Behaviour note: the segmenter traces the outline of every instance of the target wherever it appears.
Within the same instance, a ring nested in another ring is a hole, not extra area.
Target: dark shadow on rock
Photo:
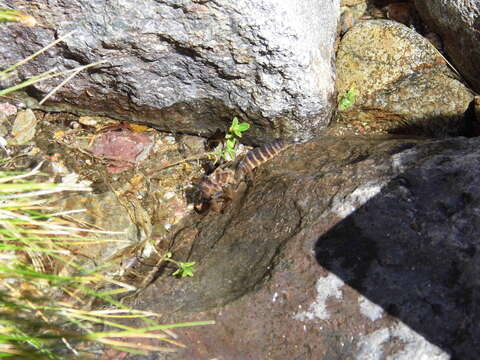
[[[422,166],[410,168],[389,182],[382,191],[319,238],[315,246],[315,252],[318,263],[336,275],[367,298],[404,323],[427,340],[450,354],[453,359],[477,359],[480,352],[480,305],[479,301],[480,239],[478,235],[480,231],[479,209],[480,193],[470,190],[476,187],[480,173],[477,162],[466,159],[459,164],[449,164],[452,158],[440,155],[428,160]],[[472,171],[464,170],[473,167],[477,170]]]
[[[399,125],[392,124],[392,128],[388,129],[388,133],[395,135],[402,135],[425,136],[431,138],[444,138],[458,136],[472,137],[477,136],[473,128],[474,119],[473,108],[473,100],[465,112],[465,113],[455,116],[441,116],[419,119],[417,121],[407,120],[400,120]]]

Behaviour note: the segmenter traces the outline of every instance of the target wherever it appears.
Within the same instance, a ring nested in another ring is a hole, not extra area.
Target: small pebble
[[[28,110],[23,110],[18,113],[13,125],[12,130],[12,134],[17,144],[23,144],[28,142],[32,140],[35,135],[36,131],[36,125],[38,121],[35,115],[31,109],[26,109]]]
[[[166,136],[164,139],[167,143],[171,145],[176,144],[176,142],[175,137],[171,136]]]
[[[8,116],[15,115],[17,112],[17,107],[8,103],[0,103],[0,120],[6,119]]]
[[[83,116],[78,119],[78,120],[80,124],[87,126],[94,126],[98,124],[98,121],[93,117],[87,116]]]
[[[55,174],[59,174],[64,175],[68,174],[69,172],[68,168],[61,162],[52,161],[51,164],[52,169]]]
[[[0,148],[2,148],[8,156],[10,153],[10,152],[6,147],[8,143],[6,139],[5,138],[0,136]]]
[[[167,193],[166,191],[163,197],[167,200],[169,200],[176,196],[176,194],[175,193],[171,191],[167,191]]]

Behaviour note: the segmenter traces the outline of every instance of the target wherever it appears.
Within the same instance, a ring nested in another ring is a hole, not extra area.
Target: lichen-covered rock
[[[144,122],[165,130],[210,135],[217,129],[225,129],[232,116],[236,115],[254,125],[249,133],[250,141],[260,142],[279,137],[309,138],[327,125],[332,111],[334,90],[334,44],[339,13],[339,0],[305,1],[242,0],[217,2],[185,0],[141,1],[115,0],[82,0],[73,2],[41,0],[23,9],[40,20],[43,26],[34,28],[11,25],[0,27],[0,63],[9,64],[27,56],[62,35],[75,31],[62,45],[50,50],[22,68],[22,76],[31,76],[54,67],[61,70],[102,60],[108,62],[95,70],[83,73],[63,87],[48,103],[51,109],[60,108],[83,112],[89,111],[123,119]],[[38,91],[30,93],[38,97],[53,87],[52,81],[35,86]],[[0,5],[24,7],[24,1],[0,1]]]
[[[354,105],[341,112],[341,118],[345,121],[360,121],[370,123],[372,128],[378,124],[392,132],[408,130],[415,133],[425,133],[436,136],[468,134],[470,124],[465,115],[473,96],[470,90],[459,81],[435,48],[424,38],[417,33],[403,25],[392,21],[373,20],[359,23],[346,34],[340,43],[337,62],[337,83],[338,91],[341,96],[351,89],[357,94]]]
[[[435,1],[415,0],[415,5],[421,17],[431,29],[439,34],[443,41],[445,49],[455,66],[465,77],[477,92],[480,91],[480,68],[478,60],[480,57],[480,3],[476,1],[450,0]]]
[[[177,330],[181,340],[191,345],[184,352],[165,357],[169,359],[330,359],[389,359],[408,360],[418,358],[433,360],[476,359],[480,350],[480,315],[478,307],[480,263],[480,218],[477,213],[480,206],[480,140],[461,138],[421,143],[417,140],[380,138],[372,139],[322,137],[306,144],[290,148],[257,170],[253,184],[227,207],[224,213],[192,218],[174,231],[177,260],[198,262],[195,277],[187,279],[160,278],[140,295],[136,303],[144,308],[165,314],[164,321],[183,321],[215,319],[217,325]]]
[[[340,29],[340,34],[343,34],[351,28],[355,24],[359,21],[359,20],[365,13],[367,9],[367,2],[363,0],[358,1],[342,1],[340,11],[341,11],[340,22],[339,31]]]

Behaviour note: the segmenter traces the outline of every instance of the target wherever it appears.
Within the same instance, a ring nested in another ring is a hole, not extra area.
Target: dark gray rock
[[[467,110],[473,99],[473,93],[458,80],[439,53],[430,42],[414,31],[399,23],[385,20],[363,21],[353,27],[342,39],[339,47],[337,65],[337,86],[340,96],[353,88],[357,95],[354,105],[339,114],[345,122],[363,122],[373,129],[380,127],[391,132],[425,133],[436,136],[468,135],[470,130],[470,121],[466,115]]]
[[[419,0],[415,0],[415,5],[421,17],[431,29],[439,34],[442,39],[446,51],[457,69],[464,75],[466,79],[477,92],[480,91],[480,67],[478,63],[480,56],[480,39],[479,35],[480,27],[480,3],[476,1],[450,0],[437,1]]]
[[[389,359],[408,360],[418,358],[433,360],[476,359],[480,349],[479,277],[480,223],[480,140],[460,138],[431,142],[410,139],[344,139],[324,137],[303,145],[293,146],[257,170],[254,182],[227,207],[224,213],[194,217],[177,228],[174,234],[175,254],[179,260],[198,261],[198,270],[193,278],[181,280],[163,276],[142,293],[137,303],[143,308],[165,314],[164,321],[179,321],[216,319],[217,325],[177,330],[181,340],[190,344],[188,349],[167,359]]]
[[[217,1],[169,0],[116,1],[92,0],[71,2],[42,0],[24,10],[39,19],[43,26],[34,28],[12,25],[0,27],[0,62],[6,64],[15,62],[70,31],[76,30],[63,44],[23,67],[22,78],[54,67],[61,70],[105,59],[108,64],[80,75],[60,90],[48,103],[51,109],[65,109],[84,113],[88,110],[95,113],[152,124],[164,130],[210,135],[217,129],[224,129],[234,115],[255,124],[249,134],[255,143],[279,137],[309,138],[327,125],[331,116],[334,91],[333,57],[339,6],[339,0],[278,1],[266,0]],[[53,82],[39,84],[31,94],[38,98],[52,88]],[[8,0],[0,4],[21,7],[22,1]]]

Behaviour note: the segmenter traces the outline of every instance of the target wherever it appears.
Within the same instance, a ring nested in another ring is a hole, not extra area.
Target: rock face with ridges
[[[421,17],[431,29],[439,34],[443,41],[445,49],[453,63],[475,90],[480,92],[480,67],[478,61],[480,57],[480,3],[476,1],[452,0],[439,0],[435,1],[421,0],[415,0],[415,5]]]
[[[0,63],[12,63],[69,31],[75,30],[75,34],[67,39],[63,45],[49,51],[35,62],[27,64],[23,69],[23,76],[31,76],[54,66],[64,69],[105,59],[107,63],[96,70],[81,74],[66,86],[48,103],[52,106],[79,111],[91,110],[96,113],[149,123],[166,130],[209,135],[219,128],[223,129],[234,114],[254,124],[249,134],[256,143],[279,137],[293,137],[308,138],[323,128],[330,120],[334,90],[333,56],[339,8],[339,0],[305,1],[248,0],[232,1],[153,0],[129,1],[82,0],[73,2],[38,0],[35,8],[26,6],[23,10],[39,19],[44,28],[26,28],[14,25],[0,27]],[[0,5],[21,8],[23,1],[0,1]],[[37,86],[37,91],[44,93],[52,88],[52,82]]]
[[[456,78],[455,74],[449,69],[445,61],[431,43],[420,35],[402,24],[385,20],[371,20],[358,23],[343,37],[339,47],[337,65],[337,86],[339,94],[344,94],[353,88],[357,95],[354,105],[341,113],[341,117],[348,122],[360,120],[374,125],[383,125],[393,132],[397,132],[414,129],[416,133],[421,132],[436,136],[455,135],[466,135],[469,130],[469,123],[465,115],[473,97],[472,92]]]

